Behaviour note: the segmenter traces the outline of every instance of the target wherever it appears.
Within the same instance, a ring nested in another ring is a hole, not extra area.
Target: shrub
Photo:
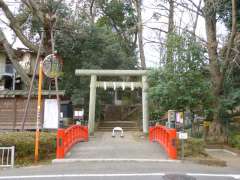
[[[231,136],[230,134],[229,143],[230,145],[236,148],[240,149],[240,134],[232,134]]]
[[[35,132],[3,132],[5,133],[0,133],[0,146],[15,146],[15,158],[16,164],[18,164],[22,165],[31,163],[34,161],[34,157],[35,137]],[[55,157],[56,145],[56,133],[41,132],[40,135],[39,156],[39,160],[46,160],[51,159]]]
[[[207,156],[207,152],[206,154],[204,147],[205,149],[205,144],[203,139],[197,138],[189,138],[186,140],[184,140],[184,157],[194,157]],[[177,150],[178,154],[178,157],[181,157],[181,142],[179,139],[177,148],[178,152]]]

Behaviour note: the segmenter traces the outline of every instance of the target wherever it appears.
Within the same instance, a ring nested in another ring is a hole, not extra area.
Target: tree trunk
[[[220,70],[220,64],[219,64],[217,48],[218,44],[216,36],[217,32],[216,31],[216,25],[217,21],[216,17],[216,13],[212,6],[207,8],[212,9],[211,14],[212,15],[206,14],[205,15],[205,21],[207,37],[207,46],[209,59],[210,73],[212,84],[212,93],[214,98],[213,105],[214,112],[213,113],[213,121],[210,127],[209,132],[209,136],[211,136],[211,139],[216,140],[220,140],[223,134],[222,133],[222,126],[220,120],[219,113],[220,115],[220,97],[222,93],[223,83],[223,75],[221,71]],[[205,0],[206,3],[207,0]]]
[[[168,42],[167,45],[167,65],[171,65],[173,61],[173,52],[169,39],[173,33],[174,31],[174,0],[170,0],[168,1],[169,3],[169,11],[168,22],[169,20],[168,24],[168,28],[167,41]]]
[[[169,0],[169,13],[168,20],[169,18],[168,29],[168,33],[172,33],[174,30],[174,0]]]
[[[202,1],[203,0],[200,0],[198,6],[197,13],[196,11],[196,16],[193,26],[193,32],[192,30],[194,38],[196,41],[196,30],[198,22],[199,16],[199,11],[201,7]]]
[[[204,15],[205,17],[206,28],[207,38],[207,44],[210,66],[210,73],[212,84],[212,92],[214,97],[213,108],[214,108],[213,121],[210,127],[209,131],[209,135],[216,140],[221,140],[219,141],[225,140],[225,138],[221,139],[221,137],[224,137],[224,130],[220,121],[220,117],[219,117],[221,105],[220,102],[220,98],[223,93],[223,87],[224,77],[229,64],[231,60],[230,56],[232,51],[233,42],[236,34],[237,28],[237,11],[236,0],[232,0],[232,31],[229,38],[228,43],[227,52],[224,60],[223,61],[222,70],[218,59],[218,55],[217,48],[218,44],[216,36],[217,32],[216,31],[216,25],[217,21],[216,17],[216,13],[214,5],[211,0],[204,0],[205,4],[207,10]]]
[[[54,23],[55,23],[51,16],[47,16],[47,14],[45,18],[44,17],[44,22],[43,27],[45,35],[44,38],[43,44],[43,48],[46,54],[46,55],[51,54],[52,54],[52,43],[51,41],[52,37],[51,32],[53,29]]]
[[[146,69],[145,55],[144,53],[143,38],[143,25],[142,21],[141,8],[142,0],[136,0],[137,17],[138,21],[138,42],[140,54],[141,65],[142,69]]]

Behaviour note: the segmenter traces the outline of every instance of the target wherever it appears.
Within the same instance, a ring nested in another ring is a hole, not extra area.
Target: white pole
[[[15,151],[15,146],[12,146],[11,149],[11,167],[13,168],[14,167],[14,163]]]
[[[89,107],[89,115],[88,126],[89,132],[91,135],[94,134],[95,120],[95,113],[96,97],[96,84],[97,76],[95,75],[91,75],[90,90]]]
[[[147,94],[148,89],[147,76],[142,76],[142,108],[143,124],[143,133],[146,133],[144,134],[148,133],[148,122],[149,118],[148,107],[148,92]]]

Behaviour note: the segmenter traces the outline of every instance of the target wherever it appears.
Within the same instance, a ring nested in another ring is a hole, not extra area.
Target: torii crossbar
[[[88,69],[90,70],[82,69],[76,69],[75,71],[75,75],[78,76],[91,76],[90,87],[89,109],[89,116],[88,125],[89,133],[92,134],[94,133],[95,121],[95,116],[96,94],[96,89],[97,87],[106,88],[117,88],[122,87],[123,91],[126,88],[142,88],[142,117],[143,131],[144,133],[148,133],[148,123],[149,119],[148,106],[148,96],[147,92],[148,88],[147,77],[147,70],[98,70]],[[142,81],[138,82],[116,82],[106,81],[108,82],[97,81],[97,76],[121,76],[119,77],[128,76],[140,76],[142,77]]]

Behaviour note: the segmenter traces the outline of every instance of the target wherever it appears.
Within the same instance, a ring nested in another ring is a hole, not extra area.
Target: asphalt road
[[[118,162],[87,162],[83,163],[70,163],[56,164],[37,166],[18,168],[0,170],[0,179],[29,179],[38,180],[36,179],[53,180],[53,179],[62,180],[64,179],[69,180],[83,179],[90,180],[102,180],[100,179],[109,180],[128,180],[132,179],[145,180],[156,180],[154,179],[163,180],[223,180],[240,179],[240,167],[233,168],[227,167],[215,167],[211,166],[199,165],[188,162],[176,162],[154,163]]]

